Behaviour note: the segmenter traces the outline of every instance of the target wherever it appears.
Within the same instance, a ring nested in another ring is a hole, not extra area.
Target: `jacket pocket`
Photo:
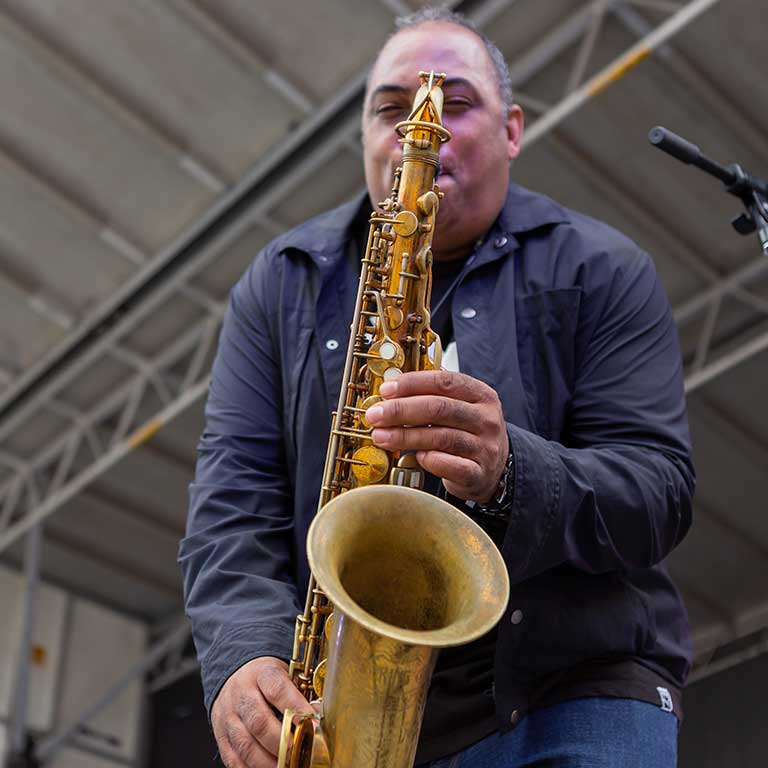
[[[621,573],[589,574],[572,569],[560,569],[549,574],[558,578],[547,578],[520,588],[524,591],[524,619],[520,625],[521,636],[511,664],[537,675],[549,673],[571,667],[586,660],[609,657],[646,656],[654,647],[656,634],[653,616],[641,592]]]
[[[550,439],[557,439],[563,428],[571,395],[575,369],[574,353],[581,293],[581,288],[550,289],[522,297],[517,303],[517,325],[518,355],[524,390],[532,420],[539,434]]]

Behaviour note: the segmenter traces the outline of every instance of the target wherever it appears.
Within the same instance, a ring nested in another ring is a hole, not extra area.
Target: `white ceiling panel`
[[[209,17],[195,11],[195,3],[164,1],[106,2],[96,14],[91,0],[13,0],[9,5],[15,17],[47,40],[110,93],[127,109],[212,173],[226,182],[234,181],[289,129],[299,115],[297,108],[262,80],[266,66],[253,48],[245,51],[229,46],[226,38],[214,34],[218,28],[216,15]]]

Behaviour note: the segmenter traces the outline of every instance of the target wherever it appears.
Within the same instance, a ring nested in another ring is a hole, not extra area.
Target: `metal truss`
[[[5,410],[0,429],[0,552],[35,528],[70,499],[206,395],[208,371],[225,304],[196,287],[193,279],[254,225],[276,235],[282,230],[271,217],[271,210],[341,151],[357,146],[358,116],[356,105],[364,91],[365,73],[354,79],[329,103],[316,107],[295,86],[254,58],[253,52],[195,3],[169,0],[176,12],[185,14],[252,67],[262,66],[262,76],[308,115],[302,127],[225,194],[186,236],[150,261],[141,254],[142,271],[71,338],[66,347],[54,351],[12,385],[0,404]],[[527,131],[526,146],[546,136],[568,116],[654,51],[662,58],[675,56],[669,47],[670,38],[718,0],[695,0],[686,4],[645,1],[596,0],[564,20],[510,67],[520,101],[542,115]],[[705,319],[694,359],[686,374],[686,389],[690,393],[768,347],[768,332],[751,333],[722,352],[715,343],[722,299],[729,296],[753,309],[758,323],[768,314],[768,302],[749,290],[750,285],[766,277],[768,262],[757,260],[723,278],[694,254],[680,250],[676,255],[708,283],[705,291],[676,307],[675,318],[680,326]],[[200,308],[198,318],[184,334],[150,360],[131,351],[131,335],[140,322],[170,298],[181,294]],[[123,385],[87,410],[74,409],[59,394],[97,360],[113,357],[133,370]],[[176,627],[132,672],[133,676],[150,674],[150,687],[158,690],[194,668],[197,662],[183,654],[189,631]],[[598,74],[582,83],[606,13],[613,13],[642,37],[638,43]],[[21,457],[1,448],[31,415],[45,410],[67,418],[70,426],[33,456]],[[575,42],[580,41],[562,102],[551,106],[522,91],[527,81]],[[114,688],[85,712],[82,719],[40,745],[40,756],[49,756],[84,722],[116,695]],[[467,3],[467,9],[485,26],[513,0],[489,0],[483,3]],[[650,6],[673,12],[656,30],[648,30],[630,6]],[[188,170],[201,183],[219,188],[220,172],[198,158]],[[395,13],[408,9],[401,0],[380,0]],[[739,125],[742,134],[752,134],[749,126]],[[562,139],[551,136],[563,152]]]
[[[676,308],[674,315],[679,328],[704,317],[693,361],[689,366],[685,384],[686,392],[690,394],[729,370],[768,349],[768,300],[750,291],[750,284],[756,284],[768,276],[768,260],[763,257],[750,262],[726,277],[713,283],[708,289]],[[712,347],[717,335],[716,330],[721,319],[724,298],[730,298],[751,309],[754,317],[751,331],[747,330],[736,343],[720,354]]]
[[[201,319],[154,359],[144,360],[120,346],[113,347],[109,354],[132,365],[135,371],[124,384],[88,411],[79,411],[55,398],[47,404],[50,409],[70,419],[71,426],[36,455],[32,461],[24,461],[5,452],[0,453],[0,463],[11,469],[11,478],[0,487],[0,549],[5,548],[37,522],[41,521],[127,454],[148,440],[167,423],[201,397],[207,389],[208,375],[206,367],[216,339],[224,307],[211,299],[204,305]],[[146,404],[152,404],[156,409],[159,402],[160,408],[148,420]]]

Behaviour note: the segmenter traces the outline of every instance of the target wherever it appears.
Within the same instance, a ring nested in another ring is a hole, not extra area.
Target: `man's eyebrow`
[[[400,95],[405,94],[409,94],[412,89],[396,84],[385,84],[378,85],[371,93],[369,98],[372,102],[378,95],[385,94],[395,94]],[[453,77],[445,79],[442,86],[445,89],[457,86],[463,86],[475,91],[475,87],[471,81],[463,77]],[[415,88],[412,90],[415,92]]]
[[[409,89],[399,85],[393,84],[383,84],[376,87],[371,93],[369,97],[371,101],[379,95],[383,93],[390,94],[390,93],[403,94],[408,94]]]
[[[452,86],[464,86],[474,91],[476,90],[472,82],[465,78],[461,77],[452,77],[445,80],[442,85],[443,89],[448,88]]]

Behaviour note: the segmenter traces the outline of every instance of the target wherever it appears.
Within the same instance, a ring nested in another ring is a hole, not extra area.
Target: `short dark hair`
[[[495,70],[499,95],[507,114],[514,103],[512,84],[508,67],[505,57],[493,41],[489,38],[466,16],[443,7],[426,7],[416,12],[405,16],[398,17],[395,22],[395,30],[391,33],[390,38],[403,30],[416,27],[427,22],[442,21],[466,28],[475,34],[483,43]]]

